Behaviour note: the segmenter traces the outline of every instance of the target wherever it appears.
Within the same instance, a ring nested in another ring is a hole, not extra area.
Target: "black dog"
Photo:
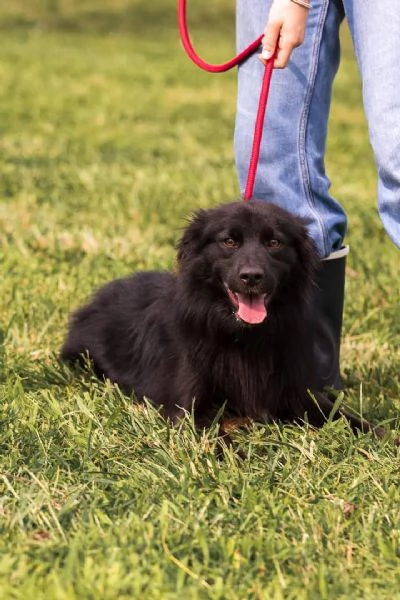
[[[61,353],[62,359],[72,361],[90,359],[96,374],[117,383],[124,392],[151,399],[158,406],[162,405],[165,416],[174,420],[193,407],[200,421],[212,416],[225,403],[230,414],[266,421],[307,419],[312,425],[322,426],[332,409],[332,401],[314,389],[313,329],[316,318],[313,306],[314,276],[319,262],[312,242],[302,221],[272,204],[254,201],[248,203],[235,203],[197,212],[185,231],[178,245],[178,273],[146,272],[109,283],[97,292],[92,301],[73,315],[68,336]],[[370,428],[369,424],[345,413],[353,428]]]

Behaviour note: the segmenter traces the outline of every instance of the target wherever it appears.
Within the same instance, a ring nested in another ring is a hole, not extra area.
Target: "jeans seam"
[[[301,172],[305,196],[310,207],[315,216],[319,226],[325,250],[325,255],[330,254],[327,232],[320,214],[315,205],[314,195],[312,191],[309,169],[306,153],[306,138],[311,104],[317,72],[322,34],[325,24],[328,10],[329,0],[325,0],[318,23],[313,49],[310,73],[308,80],[303,110],[300,118],[299,129],[299,161]]]

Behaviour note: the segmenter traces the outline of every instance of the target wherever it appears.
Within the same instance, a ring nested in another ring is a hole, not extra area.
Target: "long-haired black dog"
[[[144,272],[109,283],[99,290],[92,300],[72,316],[69,333],[61,352],[61,358],[69,362],[91,360],[96,374],[118,384],[125,393],[148,398],[156,405],[163,406],[164,414],[173,420],[194,407],[195,415],[201,420],[211,415],[225,403],[229,414],[266,421],[307,419],[312,425],[322,426],[332,409],[332,401],[314,389],[313,330],[316,315],[313,307],[314,279],[319,260],[302,221],[270,203],[253,201],[249,203],[235,203],[197,212],[185,230],[178,245],[176,274],[165,272]],[[369,424],[345,413],[353,428],[370,428]]]

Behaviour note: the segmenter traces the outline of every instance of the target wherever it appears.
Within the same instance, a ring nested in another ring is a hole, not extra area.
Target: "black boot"
[[[328,393],[319,394],[318,392],[328,388],[340,391],[343,387],[340,376],[340,349],[344,299],[346,257],[350,248],[346,246],[330,255],[327,259],[322,260],[317,278],[318,287],[315,298],[316,332],[316,340],[314,345],[315,363],[315,379],[319,409],[313,411],[310,407],[308,416],[311,424],[320,427],[330,415],[336,399],[336,394]],[[377,437],[383,438],[385,434],[385,428],[376,427],[341,407],[336,413],[333,418],[345,417],[349,422],[353,430],[368,431],[373,431]],[[400,442],[396,441],[396,445],[400,445]]]
[[[321,266],[317,276],[316,309],[318,320],[316,327],[315,359],[316,363],[316,381],[317,389],[332,388],[339,391],[343,387],[340,376],[340,349],[344,299],[346,257],[350,248],[346,245],[341,250],[334,252],[321,262]]]

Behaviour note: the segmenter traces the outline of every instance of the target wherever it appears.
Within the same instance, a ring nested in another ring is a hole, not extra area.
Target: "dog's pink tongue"
[[[257,324],[263,322],[267,315],[267,312],[265,304],[265,295],[251,296],[246,296],[239,294],[235,294],[238,302],[238,307],[237,314],[242,321],[251,324]]]

